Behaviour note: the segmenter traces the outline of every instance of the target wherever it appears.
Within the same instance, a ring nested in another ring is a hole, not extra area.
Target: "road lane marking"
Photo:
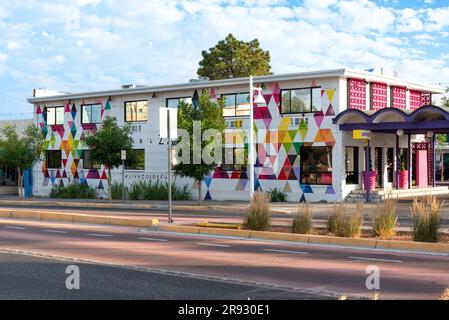
[[[347,258],[350,259],[362,260],[375,261],[386,262],[397,263],[401,263],[404,261],[399,260],[387,259],[375,258],[363,257],[351,256]]]
[[[198,242],[195,244],[205,246],[225,247],[231,247],[231,245],[218,244],[212,243],[204,243]]]
[[[27,229],[23,227],[11,226],[5,226],[5,228],[12,229],[20,230],[24,230]]]
[[[67,231],[53,230],[42,230],[45,232],[52,233],[65,234],[69,233]]]
[[[105,234],[101,234],[87,233],[89,234],[85,234],[89,236],[100,237],[113,237],[113,235]]]
[[[162,242],[166,242],[168,241],[167,239],[153,238],[146,238],[142,237],[144,238],[138,238],[139,240],[154,241]]]
[[[275,252],[283,253],[300,254],[309,254],[308,252],[298,251],[283,250],[273,249],[263,249],[264,251]]]

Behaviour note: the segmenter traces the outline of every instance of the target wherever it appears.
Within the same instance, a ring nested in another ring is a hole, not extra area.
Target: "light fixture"
[[[402,137],[404,133],[403,129],[398,129],[396,132],[396,134],[400,137],[401,135]]]
[[[255,90],[256,92],[254,103],[257,104],[261,104],[266,103],[266,102],[261,92],[262,92],[262,88],[256,88],[258,87],[254,88],[254,92]]]
[[[426,134],[426,137],[431,138],[433,137],[434,133],[432,131],[428,131]]]

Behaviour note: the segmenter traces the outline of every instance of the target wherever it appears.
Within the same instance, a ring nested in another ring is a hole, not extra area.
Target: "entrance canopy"
[[[414,110],[406,110],[394,108],[384,108],[377,111],[369,110],[348,109],[340,113],[333,119],[333,123],[339,125],[339,129],[343,131],[350,131],[359,129],[370,130],[373,132],[387,132],[393,133],[400,128],[406,133],[419,134],[424,134],[430,131],[434,133],[448,133],[449,129],[449,108],[445,108],[432,105],[427,105]]]

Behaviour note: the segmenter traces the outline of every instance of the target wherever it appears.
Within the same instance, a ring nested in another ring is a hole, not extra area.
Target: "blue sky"
[[[272,0],[238,0],[230,1],[208,0],[177,1],[173,0],[74,0],[60,1],[28,0],[0,0],[0,120],[31,117],[31,106],[25,101],[35,87],[70,92],[119,88],[121,84],[130,83],[152,85],[183,82],[195,77],[202,50],[210,47],[230,33],[243,40],[259,39],[263,48],[270,51],[272,59],[272,72],[283,73],[333,68],[344,66],[363,69],[381,67],[398,71],[401,77],[428,83],[449,85],[449,0],[412,0],[408,1],[380,0],[314,0],[294,1]]]

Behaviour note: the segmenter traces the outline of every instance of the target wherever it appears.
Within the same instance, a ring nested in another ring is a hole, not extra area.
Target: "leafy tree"
[[[215,156],[214,150],[222,146],[223,133],[226,127],[223,115],[224,99],[219,99],[217,104],[211,101],[209,91],[205,90],[200,96],[197,108],[191,104],[181,102],[178,108],[178,129],[183,129],[188,133],[188,137],[179,137],[176,143],[178,148],[178,156],[184,160],[174,166],[174,171],[177,176],[193,178],[198,184],[199,203],[201,203],[202,193],[201,187],[204,177],[212,171],[220,163],[206,163],[202,156],[199,163],[195,164],[194,158],[196,153],[198,157],[198,150],[194,148],[194,121],[200,121],[202,135],[209,129],[216,129],[219,133],[219,140],[213,137],[205,140],[201,139],[201,153],[205,150],[213,150],[209,153]],[[187,152],[188,157],[179,154]],[[182,139],[189,139],[187,142]]]
[[[100,163],[106,167],[108,171],[107,180],[108,178],[108,196],[111,200],[111,194],[112,180],[111,169],[120,167],[122,165],[121,154],[121,150],[126,150],[127,156],[126,164],[133,165],[136,161],[136,156],[133,150],[133,140],[131,136],[131,128],[129,124],[126,125],[122,128],[118,126],[116,118],[108,116],[103,120],[101,127],[95,134],[87,136],[84,143],[91,149],[91,156],[93,160]]]
[[[0,129],[0,164],[6,167],[16,169],[18,174],[18,193],[19,197],[23,197],[23,193],[22,189],[23,185],[23,178],[24,170],[30,169],[37,161],[41,160],[41,148],[43,140],[43,137],[38,128],[32,124],[29,124],[20,136],[16,131],[16,127],[12,125],[8,125]]]
[[[251,76],[266,75],[271,74],[270,57],[269,51],[265,51],[259,47],[259,43],[258,38],[248,42],[238,40],[230,33],[225,39],[220,41],[213,47],[206,51],[202,51],[202,55],[203,59],[199,62],[200,66],[196,73],[200,76],[208,77],[212,80],[233,78]]]

